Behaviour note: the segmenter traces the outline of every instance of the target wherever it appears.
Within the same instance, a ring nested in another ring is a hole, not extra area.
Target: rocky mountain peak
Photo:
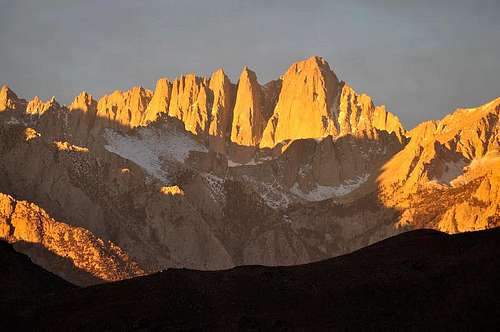
[[[307,138],[319,138],[337,134],[334,115],[335,100],[338,93],[339,81],[325,60],[316,56],[291,65],[282,78],[282,85],[278,101],[273,114],[264,131],[264,138],[260,144],[261,148],[272,147],[283,141],[288,140]]]
[[[346,83],[343,82],[339,99],[338,112],[338,123],[340,135],[352,134],[358,136],[368,133],[369,136],[373,136],[373,130],[387,131],[389,133],[395,133],[401,142],[406,132],[397,116],[387,111],[384,105],[379,106],[375,106],[371,97],[365,94],[359,94],[351,87]]]
[[[1,87],[0,92],[0,113],[1,111],[10,110],[20,110],[26,107],[26,101],[23,99],[18,98],[18,96],[11,90],[9,86],[5,84]]]
[[[36,95],[33,99],[28,102],[26,109],[26,113],[30,115],[36,115],[41,116],[50,110],[57,110],[61,108],[61,107],[54,97],[53,97],[49,100],[45,102],[44,102],[37,96]]]
[[[226,137],[230,131],[233,111],[234,97],[234,87],[222,68],[220,68],[213,73],[210,79],[209,86],[213,99],[211,113],[211,119],[209,127],[209,145],[211,149],[222,154],[224,151]]]
[[[140,124],[147,107],[152,97],[152,92],[140,86],[136,86],[131,89],[124,92],[117,90],[110,95],[106,95],[99,99],[97,106],[97,116],[108,123],[111,128],[131,128],[136,127]]]
[[[194,134],[202,134],[206,132],[208,124],[210,104],[209,93],[206,79],[191,73],[176,79],[172,84],[172,90],[168,114],[180,120],[184,123],[185,129]]]
[[[148,106],[141,122],[142,125],[147,125],[148,123],[156,121],[161,114],[168,114],[168,110],[172,89],[172,85],[167,78],[160,78],[157,82],[156,87],[151,100]]]
[[[68,109],[71,110],[78,110],[86,113],[89,112],[95,113],[97,109],[97,102],[92,96],[92,95],[85,91],[82,91],[80,94],[75,97],[71,104],[69,104]]]
[[[242,146],[257,146],[262,138],[262,133],[265,125],[263,113],[264,111],[264,97],[262,89],[257,80],[256,74],[245,65],[239,79],[237,90],[235,105],[233,112],[233,119],[231,133],[231,141]]]

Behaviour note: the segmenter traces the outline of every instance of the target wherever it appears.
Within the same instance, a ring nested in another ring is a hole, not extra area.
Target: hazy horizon
[[[398,115],[407,129],[424,120],[439,118],[458,107],[474,107],[500,96],[500,19],[500,3],[494,0],[466,1],[441,0],[437,1],[356,0],[348,2],[330,1],[239,1],[219,0],[210,2],[184,1],[180,3],[172,1],[69,1],[16,0],[3,2],[0,14],[0,84],[8,84],[20,96],[29,99],[36,95],[46,100],[53,95],[63,103],[69,103],[80,91],[85,90],[98,97],[118,89],[123,90],[139,84],[153,90],[157,79],[165,76],[171,78],[190,72],[205,76],[222,66],[235,84],[243,65],[255,71],[261,84],[280,77],[291,63],[316,55],[326,59],[339,78],[346,81],[358,91],[370,95],[377,104],[386,104],[389,110]]]

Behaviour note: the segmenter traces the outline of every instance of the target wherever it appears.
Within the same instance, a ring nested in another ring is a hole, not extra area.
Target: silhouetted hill
[[[18,298],[26,296],[38,295],[44,293],[48,293],[67,288],[73,288],[74,286],[64,280],[34,264],[29,257],[23,254],[16,252],[10,244],[0,241],[0,264],[1,268],[0,279],[0,298],[3,300],[10,298]]]
[[[282,267],[245,266],[223,271],[210,272],[181,269],[172,269],[148,276],[75,290],[64,290],[57,296],[49,296],[33,301],[8,320],[18,327],[34,323],[37,329],[56,330],[296,330],[421,330],[425,329],[456,330],[494,330],[500,323],[500,256],[500,229],[450,235],[431,230],[417,230],[390,238],[350,254],[319,262],[296,266]]]

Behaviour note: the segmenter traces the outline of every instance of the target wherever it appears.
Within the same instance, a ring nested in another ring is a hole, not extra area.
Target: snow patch
[[[20,123],[22,122],[17,119],[13,117],[11,117],[8,121],[4,122],[8,125],[15,125],[22,124]]]
[[[256,191],[261,197],[266,205],[273,209],[278,209],[287,208],[293,200],[287,192],[280,186],[276,180],[272,183],[257,181],[252,178],[247,176],[243,176],[246,182],[252,185]]]
[[[205,180],[204,182],[205,182],[210,192],[210,194],[213,200],[217,202],[224,202],[226,198],[225,199],[224,186],[224,179],[221,178],[212,174],[206,173],[203,176]]]
[[[297,183],[296,183],[290,188],[290,192],[299,197],[305,200],[310,201],[320,201],[328,199],[335,197],[347,195],[359,187],[368,180],[370,174],[365,174],[355,178],[347,180],[344,183],[337,186],[328,186],[316,185],[316,187],[309,192],[305,193],[299,187]]]
[[[208,152],[206,148],[185,133],[175,128],[165,126],[160,128],[153,128],[147,127],[138,129],[135,135],[127,135],[118,133],[110,129],[105,129],[103,136],[107,143],[105,149],[122,157],[132,161],[144,169],[150,175],[165,182],[169,182],[168,169],[164,169],[163,164],[167,161],[184,163],[190,151]]]
[[[265,163],[264,162],[260,160],[256,161],[255,159],[251,159],[249,162],[245,163],[238,163],[228,159],[228,167],[232,167],[249,166],[253,166],[261,164]],[[266,160],[267,159],[262,158],[262,160]]]

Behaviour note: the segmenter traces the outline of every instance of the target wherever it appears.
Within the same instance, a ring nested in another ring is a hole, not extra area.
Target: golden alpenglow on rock
[[[173,82],[172,93],[168,113],[171,117],[175,117],[183,122],[186,130],[194,134],[200,134],[206,132],[208,121],[209,99],[209,94],[206,80],[203,78],[195,76],[195,74],[188,74],[177,79]]]
[[[95,115],[97,111],[97,101],[93,99],[92,95],[85,91],[82,91],[79,95],[75,97],[73,101],[68,107],[71,110],[78,110],[84,113],[91,113]]]
[[[172,84],[166,78],[162,78],[157,81],[155,90],[152,98],[148,105],[146,110],[141,121],[141,125],[146,125],[157,120],[158,117],[162,114],[168,114],[168,110],[171,94],[172,88]]]
[[[169,195],[173,196],[178,195],[184,195],[184,191],[178,186],[176,185],[172,185],[174,186],[165,186],[160,188],[160,192],[165,195]]]
[[[339,81],[324,59],[315,56],[306,60],[293,64],[284,75],[279,99],[272,116],[265,129],[263,140],[260,144],[260,148],[273,147],[281,141],[305,138],[319,138],[336,134],[334,114],[334,106],[335,98],[338,92]]]
[[[262,133],[265,125],[263,116],[264,106],[264,96],[256,77],[256,74],[245,66],[240,76],[235,105],[233,113],[233,118],[231,134],[231,141],[242,146],[257,146],[262,138]]]
[[[109,127],[113,128],[126,127],[133,128],[139,125],[152,96],[152,92],[139,86],[137,86],[126,92],[116,91],[99,99],[97,106],[97,117],[103,120],[107,121]]]
[[[33,99],[28,102],[25,112],[30,115],[37,116],[41,116],[50,110],[55,111],[57,111],[60,107],[55,98],[56,97],[53,97],[49,100],[45,102],[41,101],[41,99],[37,96],[36,95]]]
[[[145,274],[133,260],[129,258],[124,251],[113,243],[99,238],[87,229],[72,226],[55,220],[49,216],[47,212],[32,202],[15,200],[12,196],[0,193],[0,238],[14,244],[16,249],[29,255],[35,262],[57,274],[77,284],[86,285],[104,281],[113,281]],[[60,257],[59,263],[56,257]],[[67,260],[65,264],[60,263]]]
[[[209,129],[209,144],[211,149],[220,153],[224,152],[225,139],[231,127],[233,100],[233,86],[222,68],[213,73],[210,79],[209,88],[213,95],[213,101],[211,113],[211,119]]]
[[[404,128],[401,124],[398,117],[391,113],[386,111],[385,106],[375,106],[370,96],[363,94],[358,94],[346,83],[342,83],[342,91],[340,97],[338,118],[338,122],[340,130],[340,135],[352,134],[359,135],[366,132],[370,133],[375,129],[391,133],[395,133],[397,137],[401,139],[405,132]]]
[[[0,90],[0,112],[7,110],[18,110],[22,109],[27,106],[26,105],[26,101],[18,98],[18,97],[7,85],[3,85],[1,89]]]

